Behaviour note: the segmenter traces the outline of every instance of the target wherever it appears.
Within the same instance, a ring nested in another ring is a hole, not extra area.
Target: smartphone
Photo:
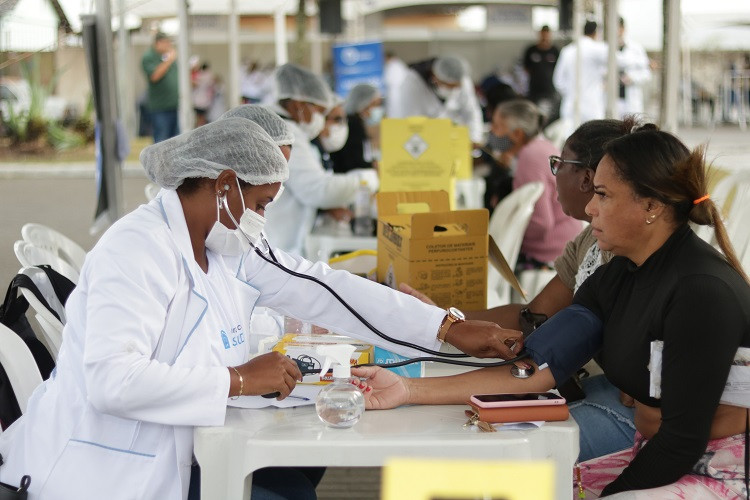
[[[498,394],[492,394],[472,395],[470,399],[473,404],[480,408],[512,407],[527,406],[536,406],[561,405],[566,403],[566,399],[551,392],[543,393],[520,393]]]

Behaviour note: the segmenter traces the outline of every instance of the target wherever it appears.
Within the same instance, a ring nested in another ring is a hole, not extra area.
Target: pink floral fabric
[[[657,488],[628,492],[626,498],[635,500],[720,499],[746,499],[744,469],[745,440],[744,433],[709,441],[706,451],[696,464],[691,472],[672,484]],[[632,448],[580,463],[580,474],[586,500],[598,498],[602,490],[618,476],[647,442],[640,433],[636,432],[635,442]],[[578,481],[574,474],[575,498],[578,498]],[[615,495],[611,498],[617,498],[621,495]]]

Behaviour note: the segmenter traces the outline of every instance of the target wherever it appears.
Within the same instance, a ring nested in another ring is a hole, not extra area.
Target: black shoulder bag
[[[29,487],[31,482],[31,477],[27,475],[22,476],[20,488],[0,482],[0,500],[27,500]],[[2,455],[0,455],[0,467],[4,463],[3,460]]]

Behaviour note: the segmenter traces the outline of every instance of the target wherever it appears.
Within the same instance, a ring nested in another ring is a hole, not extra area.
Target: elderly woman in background
[[[541,182],[544,186],[544,191],[536,203],[522,242],[516,270],[539,268],[553,268],[553,261],[562,254],[567,242],[573,239],[581,230],[581,223],[563,212],[556,200],[555,180],[549,168],[549,157],[560,154],[559,150],[540,133],[544,117],[538,107],[530,101],[521,99],[503,102],[496,108],[493,117],[488,146],[497,156],[500,162],[514,169],[513,190],[532,182]]]
[[[387,371],[370,368],[355,370],[358,376],[368,376],[372,390],[365,393],[370,408],[386,408],[408,403],[464,403],[472,393],[544,391],[565,380],[596,353],[610,382],[634,398],[636,433],[634,448],[581,464],[580,489],[601,497],[629,491],[619,498],[743,498],[747,495],[742,455],[747,456],[746,440],[748,392],[726,390],[728,377],[745,384],[750,380],[746,361],[750,338],[750,286],[728,240],[719,211],[708,195],[703,154],[700,150],[691,153],[677,138],[650,125],[609,143],[594,176],[594,197],[585,208],[600,249],[616,256],[582,284],[570,305],[530,334],[525,345],[538,372],[526,380],[514,378],[507,367],[479,370],[443,379],[402,379]],[[721,253],[696,236],[687,222],[714,226]]]

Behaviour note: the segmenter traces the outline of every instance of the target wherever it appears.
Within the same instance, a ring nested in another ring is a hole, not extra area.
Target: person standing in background
[[[605,115],[605,103],[604,80],[607,68],[608,56],[608,50],[607,45],[597,40],[597,23],[593,21],[586,21],[584,28],[584,36],[577,42],[570,43],[562,49],[553,73],[553,84],[562,97],[560,112],[560,118],[569,122],[571,127],[574,121],[576,97],[580,89],[579,102],[579,117],[581,123],[594,119],[603,119]],[[578,47],[580,47],[581,81],[577,82],[576,73],[576,63]]]
[[[624,19],[620,16],[619,21],[618,42],[621,56],[619,60],[620,64],[618,107],[618,111],[621,118],[627,115],[644,113],[644,101],[643,86],[651,80],[651,73],[649,60],[645,50],[641,45],[626,37]]]
[[[146,108],[151,118],[154,144],[175,136],[179,134],[178,106],[179,101],[178,73],[176,60],[177,56],[171,40],[166,34],[160,32],[155,35],[153,44],[142,57],[141,66],[148,83]]]
[[[543,25],[539,32],[539,39],[537,43],[529,46],[525,51],[523,58],[523,66],[528,76],[529,88],[527,95],[528,99],[535,103],[546,114],[548,123],[554,120],[559,113],[559,101],[560,97],[556,90],[552,80],[554,71],[559,55],[559,49],[551,43],[551,31],[548,25]]]
[[[214,97],[215,78],[208,63],[203,63],[199,68],[195,75],[193,82],[193,91],[192,95],[193,107],[196,114],[196,127],[204,125],[209,121],[207,116],[208,112],[212,105]]]

